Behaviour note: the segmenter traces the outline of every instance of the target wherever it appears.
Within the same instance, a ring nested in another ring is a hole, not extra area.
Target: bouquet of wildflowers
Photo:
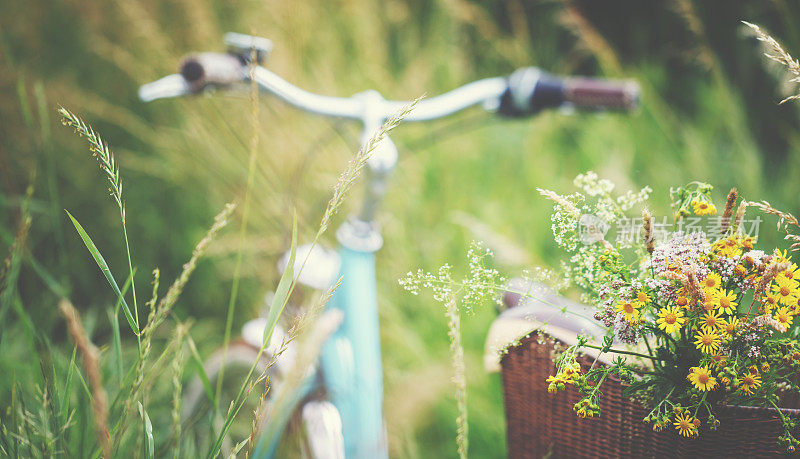
[[[719,426],[713,410],[720,404],[778,407],[780,395],[799,391],[800,347],[796,315],[800,314],[800,270],[786,251],[756,249],[756,230],[746,228],[745,211],[750,206],[779,217],[778,230],[784,231],[793,251],[800,248],[800,237],[789,232],[790,227],[798,227],[797,219],[762,202],[739,201],[736,189],[730,191],[720,216],[711,198],[712,186],[700,182],[671,190],[674,222],[660,221],[645,210],[641,219],[628,219],[624,213],[648,198],[649,188],[617,197],[612,196],[613,184],[590,172],[574,180],[583,192],[563,196],[547,190],[539,191],[555,203],[551,224],[556,242],[571,255],[564,266],[567,277],[584,291],[583,301],[596,306],[595,318],[608,328],[602,343],[593,343],[585,336],[556,359],[557,373],[547,379],[552,394],[572,384],[583,396],[573,407],[579,417],[599,416],[600,386],[612,374],[629,383],[629,392],[652,409],[643,421],[651,423],[655,431],[673,427],[681,436],[692,437]],[[588,346],[604,353],[618,353],[611,366],[594,365],[584,373],[576,360],[577,353]],[[795,422],[781,414],[785,431],[778,440],[785,449],[793,452],[799,441],[790,434]],[[613,243],[607,239],[609,226],[624,228]]]

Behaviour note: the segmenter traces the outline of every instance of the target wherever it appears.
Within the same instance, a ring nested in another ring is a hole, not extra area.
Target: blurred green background
[[[113,2],[66,0],[1,0],[0,25],[0,258],[5,258],[18,227],[20,201],[32,185],[32,226],[14,300],[34,318],[34,328],[70,350],[53,293],[44,287],[42,276],[51,276],[67,288],[72,302],[82,310],[96,344],[109,343],[110,329],[105,311],[115,298],[63,213],[66,208],[86,227],[119,279],[127,270],[116,208],[84,143],[59,125],[55,110],[59,104],[83,116],[109,141],[119,160],[126,189],[130,237],[140,290],[145,292],[152,267],[160,267],[164,284],[171,281],[224,202],[243,199],[251,131],[247,97],[223,94],[143,104],[136,97],[137,86],[177,70],[181,56],[191,51],[222,50],[221,33],[235,31],[269,37],[276,46],[266,66],[300,87],[322,94],[349,95],[372,87],[393,100],[433,95],[479,78],[506,74],[532,64],[550,72],[637,79],[643,90],[641,109],[634,115],[545,113],[531,119],[508,121],[475,109],[446,120],[399,127],[393,135],[402,155],[381,216],[386,247],[377,255],[388,428],[393,457],[456,457],[454,401],[444,311],[431,298],[403,293],[396,279],[419,267],[431,270],[448,261],[463,271],[469,241],[480,238],[495,250],[501,271],[512,275],[529,266],[557,267],[560,254],[551,241],[548,203],[536,193],[537,186],[571,193],[573,176],[590,169],[616,182],[620,191],[651,185],[654,213],[668,213],[668,187],[699,179],[714,184],[718,206],[732,185],[748,199],[765,200],[795,214],[800,210],[798,103],[776,104],[793,90],[781,68],[766,62],[759,45],[739,21],[761,24],[790,50],[800,54],[800,5],[786,1],[732,1],[406,0],[368,1],[121,0]],[[277,284],[276,262],[289,243],[292,209],[297,209],[303,241],[312,238],[336,178],[356,149],[359,126],[318,118],[263,96],[259,147],[235,328],[264,311],[263,297]],[[196,319],[192,332],[204,357],[221,344],[241,219],[240,213],[198,269],[177,305],[178,316]],[[503,457],[505,452],[501,379],[482,370],[484,336],[496,313],[489,304],[464,320],[469,389],[470,445],[473,457]],[[36,383],[40,375],[26,361],[32,333],[10,307],[0,326],[0,406],[6,405],[13,380]],[[358,205],[357,190],[347,207]]]

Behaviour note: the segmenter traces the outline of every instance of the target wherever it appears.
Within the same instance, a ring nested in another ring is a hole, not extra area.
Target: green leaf
[[[65,210],[72,222],[75,228],[92,256],[121,302],[127,320],[133,332],[138,336],[139,332],[132,314],[106,262],[97,248],[87,233],[79,223],[69,212]]]
[[[145,446],[146,452],[146,457],[153,458],[154,452],[154,445],[153,430],[151,421],[141,402],[137,402],[140,415],[143,421],[144,431],[146,438]]]
[[[294,213],[290,255],[284,271],[281,277],[270,307],[263,339],[264,346],[268,346],[277,323],[288,301],[294,279],[294,266],[297,244],[297,217]]]

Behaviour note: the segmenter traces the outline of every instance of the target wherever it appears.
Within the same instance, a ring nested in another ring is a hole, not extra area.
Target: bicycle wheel
[[[236,341],[229,346],[219,404],[220,410],[215,409],[199,377],[192,382],[183,399],[182,412],[182,428],[185,433],[183,451],[187,452],[207,453],[221,432],[225,414],[258,356],[258,349],[243,341]],[[275,446],[276,457],[293,457],[312,458],[333,457],[326,450],[331,438],[341,434],[341,424],[338,420],[338,413],[330,413],[334,408],[316,393],[303,400],[287,419],[279,444]],[[255,416],[262,421],[270,419],[270,411],[273,407],[273,387],[280,386],[281,373],[274,367],[267,370],[270,388],[263,406],[259,407],[264,386],[260,383],[246,399],[223,442],[220,454],[228,458],[236,447],[253,433]],[[212,388],[216,388],[223,360],[222,349],[208,359],[204,367]],[[270,356],[262,354],[257,364],[255,374],[262,374],[269,364]],[[310,407],[305,404],[311,400]]]
[[[211,401],[201,380],[197,378],[190,384],[183,398],[181,414],[184,437],[187,452],[193,449],[198,452],[205,452],[210,450],[222,430],[225,415],[231,403],[237,395],[251,367],[258,357],[258,350],[243,342],[234,342],[229,346],[227,357],[223,358],[222,350],[217,351],[206,361],[204,368],[212,391],[216,390],[223,361],[225,365],[223,384],[217,409]],[[250,393],[236,417],[223,443],[221,451],[223,456],[228,457],[233,447],[251,435],[254,412],[258,407],[262,386]],[[259,376],[266,370],[270,357],[263,355],[258,360],[254,374]]]

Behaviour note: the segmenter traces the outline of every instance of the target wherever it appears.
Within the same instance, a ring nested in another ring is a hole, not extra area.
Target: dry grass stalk
[[[789,226],[800,228],[800,223],[796,217],[790,213],[778,210],[773,207],[766,201],[762,201],[760,202],[746,202],[747,206],[757,207],[763,212],[770,215],[776,215],[779,219],[776,226],[778,231],[784,231],[785,234],[784,239],[792,242],[790,248],[792,251],[796,251],[800,250],[800,235],[789,233]]]
[[[730,228],[731,218],[733,215],[733,210],[736,200],[738,196],[738,191],[735,187],[730,190],[726,200],[726,204],[722,216],[721,221],[720,234],[725,234],[728,230]]]
[[[188,332],[188,326],[180,322],[176,328],[175,343],[176,341],[174,357],[171,365],[172,373],[173,394],[172,403],[172,432],[174,440],[172,445],[174,458],[180,457],[181,418],[180,413],[181,409],[182,389],[182,384],[181,377],[183,372],[184,360],[184,349],[183,342]]]
[[[683,274],[678,272],[670,271],[665,271],[658,273],[659,276],[669,280],[672,280],[680,282],[685,286],[688,282],[687,277]]]
[[[461,321],[460,312],[454,295],[446,305],[446,316],[448,320],[448,335],[450,339],[450,349],[452,358],[453,372],[453,381],[456,387],[455,396],[458,408],[457,427],[457,449],[461,459],[466,459],[468,450],[468,421],[467,398],[467,384],[465,370],[464,350],[461,341]]]
[[[685,271],[686,278],[687,280],[685,284],[688,296],[692,299],[696,307],[701,307],[705,303],[706,299],[705,295],[693,267]]]
[[[560,205],[567,212],[576,218],[580,216],[580,212],[577,207],[565,198],[558,194],[553,191],[547,189],[537,188],[537,190],[541,195],[554,202]]]
[[[792,57],[782,46],[779,42],[765,32],[757,25],[745,21],[741,21],[746,25],[750,27],[754,32],[758,40],[764,43],[769,51],[764,53],[766,57],[784,66],[793,77],[790,80],[792,83],[800,83],[800,62]],[[782,100],[780,104],[796,99],[800,98],[800,95],[793,95]]]
[[[220,230],[226,226],[229,218],[237,206],[232,203],[228,203],[222,211],[215,217],[214,222],[204,237],[195,247],[189,261],[183,265],[183,269],[179,277],[175,280],[157,306],[155,312],[152,322],[147,324],[145,327],[155,329],[161,324],[177,300],[196,267],[198,260],[205,252]]]
[[[27,239],[31,225],[31,217],[26,215],[21,220],[14,240],[9,250],[9,254],[4,260],[2,269],[0,271],[0,298],[3,294],[8,287],[6,284],[6,278],[14,265],[21,255]]]
[[[766,268],[754,291],[752,302],[748,310],[748,314],[751,313],[755,304],[759,305],[758,309],[763,309],[764,305],[763,294],[777,274],[790,268],[791,264],[787,261],[779,262],[777,256],[771,256]]]
[[[764,292],[766,288],[774,278],[777,273],[777,265],[773,263],[766,267],[763,275],[756,286],[754,293],[754,301],[760,301],[761,296]]]
[[[372,152],[383,138],[402,121],[414,108],[421,98],[417,98],[409,104],[400,109],[397,114],[388,119],[369,139],[360,149],[356,155],[349,162],[347,168],[343,171],[334,187],[333,194],[327,206],[318,231],[318,237],[326,231],[332,218],[335,216],[356,179],[366,165],[369,158]]]
[[[766,326],[773,328],[776,332],[782,333],[786,331],[786,327],[776,320],[772,315],[768,314],[764,314],[754,318],[753,322],[757,327],[762,328]]]
[[[737,209],[737,210],[732,227],[733,232],[736,233],[739,231],[746,211],[747,205],[747,201],[742,201]]]
[[[69,332],[81,355],[92,390],[92,403],[98,439],[102,447],[103,457],[112,458],[112,451],[108,425],[108,401],[106,392],[103,386],[100,370],[100,353],[96,346],[90,341],[80,320],[79,314],[68,300],[62,299],[59,304],[59,309],[66,320]]]
[[[200,257],[204,254],[207,248],[220,230],[227,225],[229,218],[236,206],[230,202],[215,218],[214,223],[201,241],[197,244],[189,261],[185,263],[181,273],[158,304],[154,306],[156,301],[160,275],[158,269],[154,270],[153,294],[149,303],[151,308],[147,322],[142,330],[141,353],[137,362],[136,377],[131,387],[131,394],[125,401],[124,413],[133,413],[133,404],[138,398],[139,391],[143,385],[145,377],[145,368],[151,349],[154,332],[165,320],[194,270]]]
[[[645,242],[647,251],[651,255],[653,254],[655,246],[655,240],[653,232],[652,223],[652,217],[648,210],[644,209],[642,213],[643,217],[644,243]]]
[[[253,411],[253,420],[251,424],[251,431],[247,441],[247,450],[244,457],[251,457],[253,451],[256,445],[256,441],[264,423],[264,415],[267,410],[266,402],[271,388],[270,383],[269,370],[277,363],[277,359],[288,349],[289,344],[297,338],[299,332],[300,331],[296,320],[288,333],[283,339],[277,350],[272,356],[264,369],[258,377],[248,383],[247,389],[245,393],[245,398],[249,397],[256,386],[263,382],[263,389],[259,397],[259,402],[257,406]]]
[[[109,192],[118,205],[123,221],[125,217],[125,209],[122,197],[123,186],[118,167],[114,156],[102,138],[88,125],[79,117],[61,106],[58,111],[62,118],[62,124],[73,128],[77,134],[87,139],[90,145],[90,149],[92,156],[96,158],[109,183]]]
[[[673,6],[675,10],[683,19],[689,31],[695,38],[698,53],[695,59],[708,70],[718,73],[720,69],[714,53],[708,43],[704,29],[702,20],[698,15],[691,0],[674,0]]]
[[[596,57],[601,66],[606,73],[614,75],[622,75],[622,66],[618,57],[613,48],[603,36],[581,12],[579,8],[575,6],[571,0],[561,0],[565,6],[559,17],[559,20],[565,28],[575,34],[575,35],[586,50]]]

